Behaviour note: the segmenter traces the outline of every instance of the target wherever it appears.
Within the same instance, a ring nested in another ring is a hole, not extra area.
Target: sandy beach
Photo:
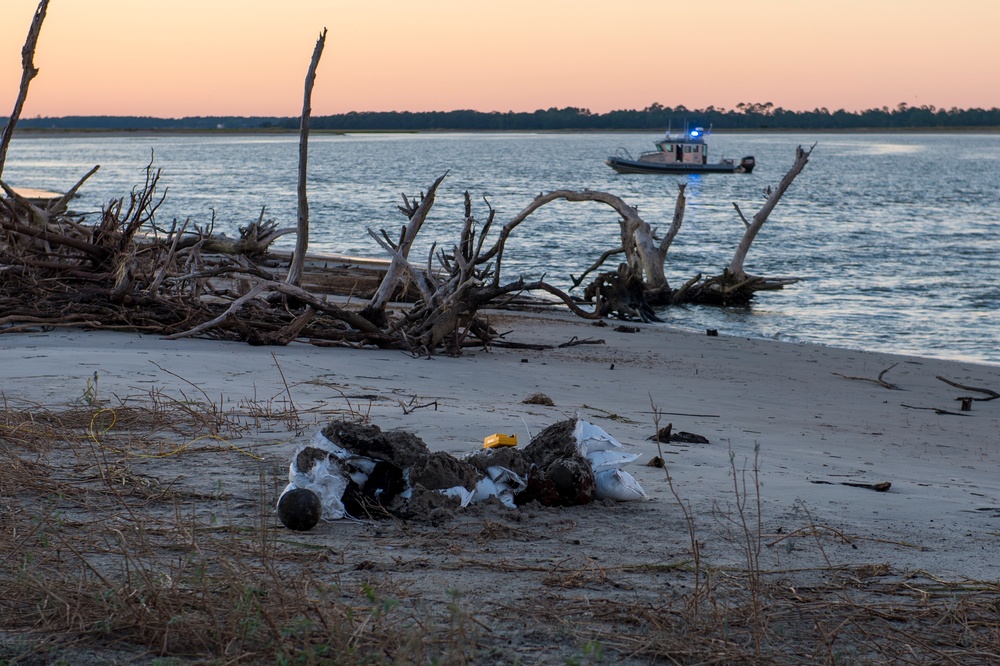
[[[650,609],[682,599],[704,580],[755,571],[776,587],[818,590],[841,574],[864,585],[836,584],[837,595],[854,595],[859,607],[875,602],[872,584],[894,599],[914,599],[902,590],[951,589],[955,600],[971,585],[996,597],[1000,566],[995,554],[1000,538],[1000,400],[946,383],[1000,391],[1000,367],[695,333],[647,325],[623,330],[551,313],[495,314],[490,322],[512,342],[553,345],[579,340],[595,342],[562,348],[469,350],[461,357],[415,357],[402,352],[293,345],[269,348],[194,339],[170,341],[134,334],[71,330],[0,336],[3,396],[8,414],[78,409],[84,403],[111,409],[188,401],[213,404],[220,413],[256,414],[259,421],[198,454],[194,443],[183,455],[131,458],[137,474],[203,497],[183,511],[216,516],[211,497],[224,497],[230,521],[250,524],[260,506],[272,507],[295,451],[332,419],[362,419],[386,431],[405,430],[422,438],[431,449],[461,456],[482,448],[483,437],[495,433],[516,433],[521,443],[553,423],[577,416],[599,426],[641,457],[624,468],[640,482],[649,499],[630,503],[603,501],[571,508],[476,506],[458,510],[447,520],[412,525],[402,521],[323,521],[309,532],[291,533],[270,516],[267,529],[276,538],[325,555],[309,563],[314,575],[337,583],[346,599],[366,583],[393,590],[410,614],[436,613],[458,595],[475,636],[466,663],[563,663],[589,655],[595,643],[608,663],[648,663],[668,658],[654,647],[656,628],[633,612],[632,621],[600,619],[594,608],[626,605]],[[671,443],[661,448],[668,471],[645,464],[660,454],[650,435],[665,425],[708,438],[708,443]],[[879,662],[878,650],[858,643],[858,633],[832,631],[831,644]],[[537,392],[552,398],[551,406],[523,402]],[[961,663],[988,663],[990,655],[977,652]],[[285,421],[258,417],[268,411],[296,416]],[[771,600],[775,614],[791,601]],[[969,411],[960,411],[965,396],[974,397]],[[811,647],[793,653],[805,659]]]

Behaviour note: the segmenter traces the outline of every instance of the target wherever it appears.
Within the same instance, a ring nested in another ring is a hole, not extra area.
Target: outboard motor
[[[746,156],[741,159],[740,164],[737,171],[743,173],[751,173],[755,165],[755,160],[753,156]]]

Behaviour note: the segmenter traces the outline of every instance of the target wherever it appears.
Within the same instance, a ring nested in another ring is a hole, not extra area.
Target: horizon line
[[[939,107],[931,104],[915,106],[902,102],[893,107],[886,106],[852,110],[841,108],[832,111],[827,107],[818,107],[811,109],[788,109],[768,103],[750,103],[745,105],[748,109],[709,106],[701,109],[689,109],[680,104],[680,108],[652,105],[641,109],[631,108],[615,109],[605,112],[592,112],[585,107],[572,106],[541,108],[530,111],[496,110],[484,111],[467,108],[458,108],[447,110],[425,110],[421,111],[401,110],[373,110],[326,113],[314,113],[311,117],[338,116],[356,114],[419,114],[469,112],[484,114],[530,114],[540,112],[576,110],[594,116],[600,116],[625,112],[713,113],[745,115],[773,115],[776,110],[797,115],[817,112],[831,114],[837,113],[860,114],[871,112],[904,112],[911,109],[951,112],[962,112],[978,110],[997,111],[1000,107]],[[225,114],[169,116],[138,114],[80,114],[22,116],[19,120],[47,120],[73,118],[139,118],[173,120],[181,120],[191,118],[241,118],[290,119],[299,118],[299,115],[248,115],[235,113]]]

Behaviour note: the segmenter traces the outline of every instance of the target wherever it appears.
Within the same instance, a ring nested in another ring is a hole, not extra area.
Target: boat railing
[[[616,151],[614,156],[618,158],[625,159],[632,161],[634,161],[634,159],[628,150],[624,147],[619,147]]]

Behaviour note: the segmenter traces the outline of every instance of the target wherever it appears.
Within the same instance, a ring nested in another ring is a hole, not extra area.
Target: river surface
[[[688,200],[684,225],[668,254],[667,276],[675,288],[697,273],[716,274],[727,265],[743,231],[734,202],[750,217],[764,201],[764,188],[776,185],[794,161],[795,146],[815,146],[811,160],[770,217],[750,251],[745,267],[751,274],[802,279],[783,291],[759,293],[751,306],[738,308],[678,307],[660,313],[667,325],[693,330],[716,329],[725,334],[1000,364],[1000,134],[859,134],[715,133],[709,137],[710,161],[754,155],[758,166],[751,175],[616,175],[603,160],[622,146],[634,155],[651,148],[657,133],[484,134],[313,134],[309,144],[310,251],[385,257],[365,230],[386,228],[394,238],[405,219],[397,209],[403,194],[416,195],[447,172],[415,256],[426,256],[432,242],[454,244],[462,221],[464,192],[472,194],[475,217],[484,220],[491,205],[500,224],[512,218],[539,193],[561,188],[603,190],[622,197],[653,225],[664,230],[670,225],[678,183],[686,183]],[[101,165],[72,207],[91,214],[142,182],[147,163],[162,169],[161,192],[167,193],[155,219],[163,227],[178,219],[231,235],[261,214],[283,226],[295,226],[298,135],[69,135],[17,135],[13,141],[3,175],[11,185],[65,191],[93,166]],[[505,277],[542,277],[564,288],[605,250],[619,245],[617,215],[598,203],[556,203],[542,208],[517,229],[506,248]],[[286,236],[277,247],[291,247],[293,236]]]

